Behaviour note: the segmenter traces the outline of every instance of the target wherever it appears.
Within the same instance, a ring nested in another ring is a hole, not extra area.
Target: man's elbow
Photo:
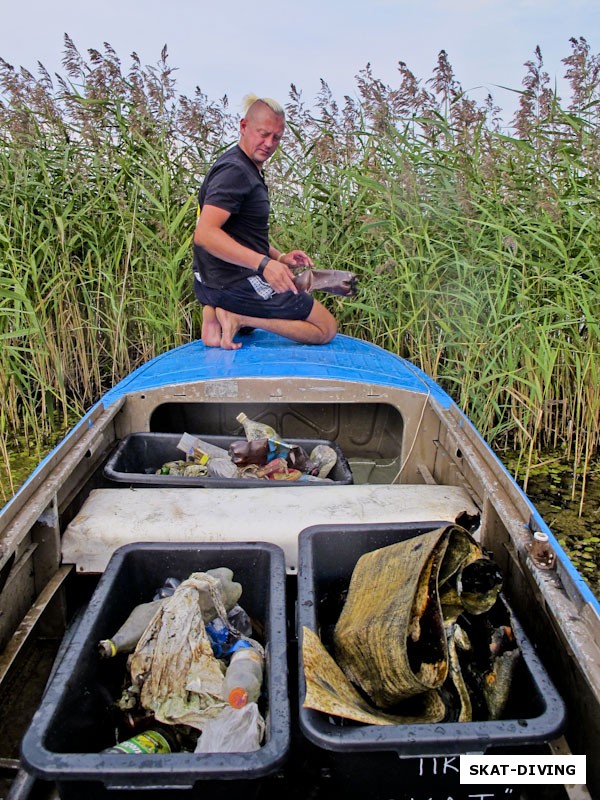
[[[218,208],[206,204],[203,208],[197,221],[194,236],[194,243],[211,252],[217,247],[222,240],[222,227],[230,216],[230,214]]]
[[[206,230],[199,223],[196,227],[194,234],[194,244],[207,249],[207,239]]]

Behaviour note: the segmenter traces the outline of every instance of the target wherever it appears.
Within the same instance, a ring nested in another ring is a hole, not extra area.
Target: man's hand
[[[314,265],[312,260],[304,251],[298,250],[293,250],[280,255],[278,261],[285,264],[290,267],[313,267]]]
[[[314,267],[312,259],[302,250],[295,249],[285,253],[280,254],[277,260],[271,260],[267,265],[264,271],[264,277],[276,292],[280,293],[289,290],[297,294],[298,290],[293,281],[294,274],[290,269],[296,269],[300,267]]]
[[[299,293],[292,279],[293,274],[285,263],[271,259],[267,264],[264,270],[263,277],[276,292],[281,293],[290,290],[295,294]]]

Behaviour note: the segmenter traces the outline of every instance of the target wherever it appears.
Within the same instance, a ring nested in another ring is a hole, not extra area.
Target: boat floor
[[[38,638],[34,646],[27,649],[26,656],[21,660],[19,670],[12,673],[4,686],[0,699],[0,706],[2,710],[0,717],[0,798],[6,798],[19,766],[19,750],[20,742],[28,727],[30,716],[30,709],[39,706],[47,680],[61,643],[58,639]]]

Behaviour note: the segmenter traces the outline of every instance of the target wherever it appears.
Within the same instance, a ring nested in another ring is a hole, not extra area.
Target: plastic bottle
[[[251,441],[264,438],[271,438],[278,439],[280,438],[276,431],[271,426],[249,419],[245,413],[241,412],[236,418],[243,426],[247,440]]]
[[[130,653],[134,651],[142,635],[161,606],[169,597],[164,597],[135,607],[124,623],[112,637],[100,641],[98,645],[99,653],[102,658],[110,658],[115,656],[119,653]],[[236,605],[242,594],[242,586],[237,582],[233,581],[233,571],[226,567],[221,567],[207,570],[206,574],[218,581],[218,589],[227,612]],[[202,592],[199,602],[205,624],[217,618],[217,612],[209,592]],[[172,578],[167,581],[172,582],[178,580]]]
[[[238,467],[242,467],[252,464],[263,466],[277,459],[284,459],[289,467],[308,474],[315,474],[318,470],[317,465],[313,463],[304,449],[298,445],[288,443],[272,438],[261,438],[247,441],[239,440],[232,442],[229,447],[229,455],[232,462]]]
[[[232,631],[230,627],[226,625],[220,617],[216,617],[215,619],[205,624],[205,629],[213,651],[215,658],[221,658],[228,655],[235,647],[240,640],[240,636],[236,631]]]
[[[244,637],[252,637],[252,626],[251,621],[247,613],[243,608],[236,604],[227,614],[227,625],[219,616],[204,625],[215,657],[222,658],[231,654],[240,646],[239,642]]]
[[[335,466],[337,462],[337,453],[333,448],[327,445],[316,445],[310,453],[310,459],[316,467],[316,473],[314,472],[311,474],[317,474],[319,478],[326,478]]]
[[[150,602],[141,604],[135,607],[124,623],[111,638],[99,641],[98,647],[101,657],[106,658],[114,657],[119,653],[128,653],[133,652],[139,640],[152,619],[163,603],[165,598],[161,598]]]
[[[257,650],[246,643],[240,642],[240,647],[233,653],[225,675],[223,686],[223,698],[234,708],[241,708],[247,704],[258,700],[261,692],[264,660],[262,655]]]
[[[240,633],[244,636],[248,637],[252,636],[252,624],[248,613],[240,605],[236,604],[228,613],[227,617],[230,624]]]
[[[556,558],[553,549],[549,542],[549,537],[544,532],[536,531],[533,536],[533,540],[529,547],[530,557],[534,564],[541,570],[550,570],[554,568]]]
[[[314,475],[318,473],[318,467],[312,460],[301,446],[297,445],[293,445],[289,447],[289,452],[287,455],[287,463],[291,468],[296,469],[305,474]]]
[[[164,598],[172,596],[181,582],[180,580],[174,577],[167,577],[163,585],[158,589],[153,598],[153,600],[164,599]]]
[[[181,749],[179,742],[174,730],[170,730],[167,726],[157,725],[155,727],[146,730],[116,745],[101,751],[104,753],[110,754],[114,753],[121,754],[163,754],[177,752]]]
[[[177,449],[184,451],[190,460],[194,460],[194,458],[198,458],[199,462],[203,461],[202,455],[207,456],[207,459],[227,457],[227,452],[222,448],[212,444],[196,436],[190,434],[184,433],[177,445]],[[198,451],[197,456],[194,452]]]
[[[207,465],[208,475],[211,477],[228,479],[237,477],[237,467],[232,461],[228,454],[226,458],[211,458]]]

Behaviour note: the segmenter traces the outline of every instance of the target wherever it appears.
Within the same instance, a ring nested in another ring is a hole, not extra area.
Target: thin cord
[[[402,359],[404,363],[411,371],[420,382],[422,382],[427,389],[427,393],[423,405],[413,441],[406,456],[403,461],[398,472],[392,481],[392,484],[396,483],[400,477],[415,447],[429,399],[431,395],[431,390],[420,374],[417,373],[413,364],[409,361]]]

